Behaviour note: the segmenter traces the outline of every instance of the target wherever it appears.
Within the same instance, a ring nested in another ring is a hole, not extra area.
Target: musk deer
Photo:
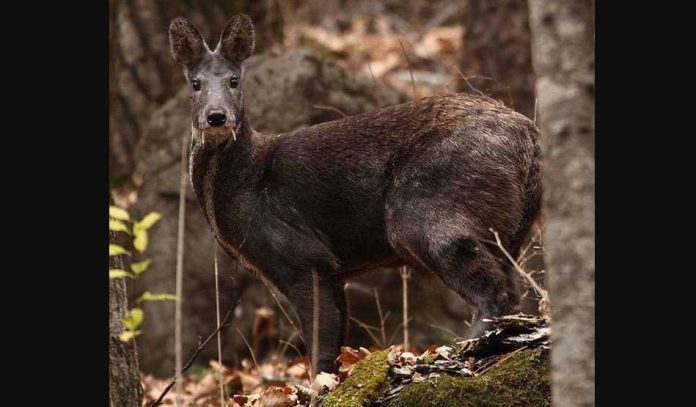
[[[519,311],[519,299],[512,268],[491,241],[490,227],[499,233],[504,246],[515,256],[540,210],[540,156],[536,127],[529,119],[490,99],[462,94],[426,98],[277,135],[260,134],[252,129],[245,114],[241,85],[244,73],[243,62],[254,50],[255,36],[252,20],[241,14],[231,18],[212,52],[198,31],[186,18],[174,18],[169,28],[171,51],[191,86],[192,131],[190,151],[190,176],[193,188],[218,243],[233,257],[242,256],[246,264],[271,283],[288,298],[299,317],[306,342],[312,340],[313,272],[319,277],[318,368],[331,372],[348,324],[343,282],[351,273],[381,266],[406,265],[435,273],[474,308],[470,337],[480,336],[488,325],[481,319]]]

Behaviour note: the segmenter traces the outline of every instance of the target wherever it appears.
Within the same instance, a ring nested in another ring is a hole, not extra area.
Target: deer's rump
[[[535,127],[529,119],[487,99],[458,94],[444,97],[429,98],[307,128],[277,138],[267,153],[263,184],[274,201],[286,203],[289,207],[277,209],[276,213],[290,224],[302,224],[332,253],[340,267],[347,270],[394,261],[403,255],[403,239],[412,240],[425,233],[445,238],[458,233],[490,235],[488,227],[499,231],[505,243],[514,245],[516,237],[528,228],[539,197],[538,150]]]

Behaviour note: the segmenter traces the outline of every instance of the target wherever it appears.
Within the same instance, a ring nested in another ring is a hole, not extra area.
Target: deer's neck
[[[222,141],[217,141],[194,129],[192,133],[190,161],[190,177],[195,194],[218,242],[228,251],[235,255],[239,255],[240,235],[244,233],[241,216],[248,215],[250,203],[247,198],[256,187],[258,176],[258,135],[252,129],[243,115],[235,132],[236,138]]]

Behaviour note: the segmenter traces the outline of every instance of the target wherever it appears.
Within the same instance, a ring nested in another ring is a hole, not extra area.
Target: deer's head
[[[252,54],[255,43],[255,34],[253,24],[248,16],[241,14],[232,18],[227,24],[222,32],[217,46],[211,51],[200,33],[188,19],[181,17],[175,18],[171,23],[169,29],[170,48],[175,61],[184,67],[184,73],[191,89],[191,107],[193,127],[212,139],[218,141],[226,140],[234,135],[243,110],[243,97],[241,89],[241,83],[244,71],[241,63]]]

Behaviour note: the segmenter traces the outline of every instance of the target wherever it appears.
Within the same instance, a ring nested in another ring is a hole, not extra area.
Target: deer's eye
[[[194,79],[191,81],[191,85],[194,91],[199,91],[201,88],[201,84],[199,80],[198,79]]]
[[[239,79],[235,77],[231,77],[229,81],[229,86],[232,88],[237,88],[239,84]]]

